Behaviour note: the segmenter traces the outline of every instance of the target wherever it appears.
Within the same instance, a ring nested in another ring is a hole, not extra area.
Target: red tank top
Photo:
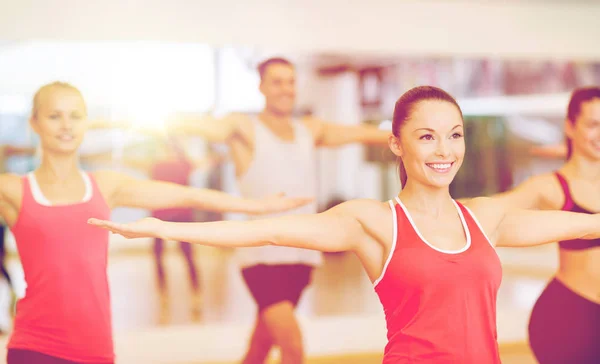
[[[500,364],[497,343],[496,318],[496,298],[502,276],[500,260],[475,218],[467,208],[455,202],[467,237],[467,245],[459,251],[445,252],[428,244],[418,231],[405,207],[397,200],[398,204],[391,204],[394,217],[394,239],[392,249],[384,267],[381,277],[375,282],[375,290],[382,304],[386,318],[388,342],[385,349],[383,364],[419,363],[454,364]]]
[[[110,210],[91,175],[91,198],[84,202],[66,205],[48,206],[40,204],[34,198],[29,180],[26,176],[22,180],[23,191],[22,206],[17,220],[12,228],[27,284],[25,297],[18,301],[13,331],[7,348],[26,349],[77,362],[109,363],[114,361],[110,299],[107,276],[108,232],[88,225],[87,220],[91,217],[110,219]]]
[[[188,186],[190,175],[192,173],[193,167],[190,162],[184,159],[178,159],[180,160],[168,161],[162,161],[155,164],[152,169],[151,174],[152,179],[155,180],[169,182]],[[193,221],[194,210],[190,208],[171,208],[167,209],[154,210],[151,216],[168,221],[180,221],[184,222],[189,221]]]

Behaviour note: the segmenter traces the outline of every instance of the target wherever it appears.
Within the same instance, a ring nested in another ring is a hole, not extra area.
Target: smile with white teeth
[[[454,162],[450,162],[452,163],[426,163],[427,166],[439,172],[447,172],[452,166]]]
[[[63,141],[70,141],[74,139],[75,138],[71,135],[68,135],[64,134],[66,135],[61,135],[57,138]]]

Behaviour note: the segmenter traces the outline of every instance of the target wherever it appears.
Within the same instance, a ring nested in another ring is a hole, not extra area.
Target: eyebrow
[[[435,130],[430,128],[418,128],[420,129],[415,129],[415,131],[419,131],[422,130],[431,132],[435,132]],[[459,124],[455,125],[451,130],[453,130],[460,127],[463,127],[463,125]]]

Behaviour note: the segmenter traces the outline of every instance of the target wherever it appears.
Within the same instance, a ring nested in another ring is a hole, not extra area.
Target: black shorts
[[[533,352],[540,364],[585,364],[600,363],[600,304],[588,300],[572,291],[557,279],[553,279],[548,285],[539,298],[532,311],[529,326],[529,341]]]
[[[289,301],[296,308],[304,289],[310,284],[313,267],[305,264],[290,264],[272,265],[260,264],[242,269],[242,274],[247,286],[258,306],[259,312],[272,305],[280,302]]]

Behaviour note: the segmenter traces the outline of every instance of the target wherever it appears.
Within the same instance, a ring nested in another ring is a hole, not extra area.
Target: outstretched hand
[[[91,218],[88,220],[88,224],[102,228],[123,236],[129,239],[147,237],[160,237],[160,228],[163,221],[152,217],[147,217],[131,223],[118,223],[110,221]]]
[[[266,214],[286,211],[300,207],[308,204],[314,201],[314,198],[300,197],[285,197],[284,193],[280,193],[275,195],[267,197],[261,200],[259,208],[256,213],[259,214]]]

